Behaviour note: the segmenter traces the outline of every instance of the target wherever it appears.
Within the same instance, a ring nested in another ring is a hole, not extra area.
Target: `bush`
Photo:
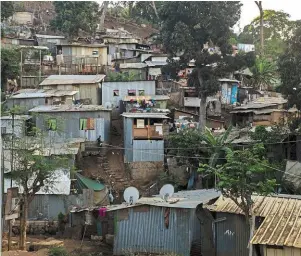
[[[65,248],[63,247],[54,247],[50,249],[48,255],[49,256],[68,256],[68,254]]]

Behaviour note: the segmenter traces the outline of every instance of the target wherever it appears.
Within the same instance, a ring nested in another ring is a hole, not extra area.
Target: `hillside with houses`
[[[257,17],[239,33],[234,33],[233,28],[240,19],[242,5],[238,2],[138,2],[75,2],[1,2],[1,152],[2,250],[14,252],[17,247],[28,252],[37,251],[49,255],[146,255],[261,256],[284,255],[293,256],[301,254],[300,218],[301,168],[300,98],[301,86],[301,31],[300,21],[292,21],[287,13],[264,9],[264,3],[255,1],[259,11]],[[52,254],[56,250],[63,254]]]

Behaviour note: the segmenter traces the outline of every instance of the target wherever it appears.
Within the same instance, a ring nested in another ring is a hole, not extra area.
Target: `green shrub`
[[[63,247],[52,247],[49,251],[48,256],[68,256],[68,254],[65,248]]]

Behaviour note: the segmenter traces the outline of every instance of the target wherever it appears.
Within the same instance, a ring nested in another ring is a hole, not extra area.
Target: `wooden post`
[[[148,139],[150,139],[150,119],[148,117],[148,132],[147,130],[148,135]]]

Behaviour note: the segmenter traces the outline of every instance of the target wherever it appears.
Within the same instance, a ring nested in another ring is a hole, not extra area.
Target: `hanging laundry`
[[[170,212],[170,208],[165,208],[164,219],[165,226],[168,230],[169,226],[169,220]]]
[[[99,210],[99,216],[103,217],[107,216],[106,215],[107,208],[103,207],[102,206]]]

